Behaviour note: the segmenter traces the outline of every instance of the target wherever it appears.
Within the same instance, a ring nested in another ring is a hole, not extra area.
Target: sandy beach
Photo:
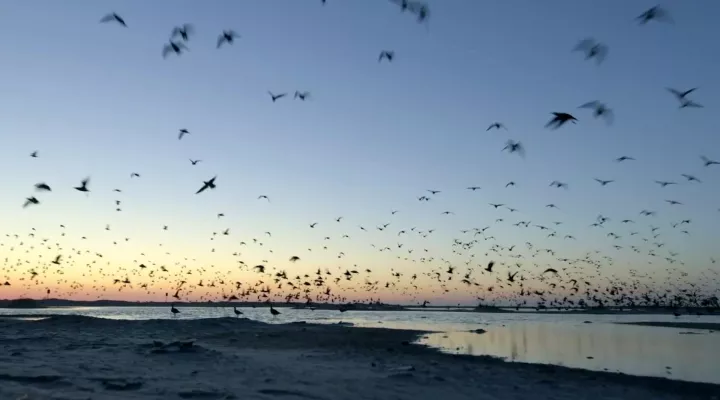
[[[166,320],[126,321],[74,316],[56,316],[38,321],[0,319],[0,399],[67,399],[355,399],[554,399],[720,399],[720,386],[528,364],[508,363],[496,359],[443,354],[412,343],[422,332],[304,324],[271,325],[243,319]]]

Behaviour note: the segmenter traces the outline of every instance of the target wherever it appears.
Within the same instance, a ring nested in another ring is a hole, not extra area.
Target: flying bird
[[[612,124],[614,115],[612,110],[610,109],[604,104],[598,101],[591,101],[580,106],[579,108],[587,108],[593,110],[593,117],[598,118],[603,117],[609,125],[611,122]]]
[[[610,183],[614,182],[614,180],[603,180],[596,178],[593,179],[601,185],[601,186],[605,186]]]
[[[614,161],[619,162],[621,162],[629,160],[635,160],[635,158],[627,156],[621,156]]]
[[[216,177],[216,176],[211,179],[203,182],[203,186],[195,193],[198,194],[206,190],[207,189],[215,189],[216,187],[215,183]]]
[[[36,205],[40,203],[39,202],[37,198],[33,197],[28,197],[23,205],[23,208],[25,208],[32,204]]]
[[[516,142],[512,140],[507,140],[505,147],[501,150],[503,151],[507,150],[510,153],[517,153],[522,157],[524,157],[525,152],[523,146],[520,141]]]
[[[671,23],[672,19],[667,11],[659,6],[654,6],[642,13],[640,16],[636,17],[636,20],[638,20],[640,25],[644,25],[651,21],[655,20],[665,22]]]
[[[224,30],[221,35],[219,35],[217,42],[217,48],[219,48],[225,43],[231,44],[233,43],[235,38],[240,38],[240,35],[235,32],[232,30]]]
[[[123,18],[121,18],[118,14],[113,12],[103,17],[100,21],[101,23],[105,23],[113,21],[117,22],[124,27],[127,27],[126,23]]]
[[[486,130],[486,131],[490,131],[492,129],[498,129],[502,128],[506,130],[508,130],[507,129],[503,123],[497,122],[493,122]]]
[[[189,159],[189,161],[190,161],[192,165],[196,165],[203,160],[195,160]]]
[[[592,38],[588,38],[579,42],[572,51],[583,51],[585,54],[585,59],[588,60],[595,57],[597,64],[602,63],[607,55],[609,49],[607,45],[596,41]]]
[[[38,156],[38,151],[33,151],[30,155],[30,157],[35,158],[39,157]]]
[[[275,102],[279,99],[284,97],[288,94],[287,93],[283,93],[279,94],[276,95],[269,91],[268,92],[268,93],[271,97],[272,101]]]
[[[298,99],[298,98],[303,101],[305,101],[310,95],[311,94],[307,91],[302,92],[298,91],[295,91],[294,95],[294,99]]]
[[[73,188],[75,189],[82,192],[89,192],[88,186],[90,178],[86,178],[85,179],[81,181],[81,185],[77,187]]]
[[[180,36],[181,37],[183,41],[188,41],[191,34],[194,33],[194,29],[192,25],[187,23],[181,26],[173,28],[170,38],[172,39],[178,36]]]
[[[577,119],[572,115],[568,113],[560,112],[551,112],[554,116],[544,127],[547,128],[556,129],[562,126],[569,121],[576,124]]]
[[[703,162],[705,167],[708,167],[712,165],[720,165],[720,162],[718,161],[712,160],[704,156],[700,156],[700,157]]]
[[[395,54],[394,51],[388,50],[384,50],[382,51],[381,51],[378,58],[378,62],[380,62],[384,59],[387,59],[388,62],[392,62],[394,58]]]
[[[162,50],[162,54],[163,58],[167,58],[167,57],[171,52],[177,55],[181,55],[183,51],[189,50],[185,44],[181,42],[176,42],[170,39],[169,43],[165,44]]]
[[[178,140],[181,140],[185,135],[189,135],[191,133],[186,129],[180,129],[179,132],[178,136]]]
[[[51,190],[50,186],[44,183],[37,183],[35,186],[36,190],[39,191],[51,191]]]

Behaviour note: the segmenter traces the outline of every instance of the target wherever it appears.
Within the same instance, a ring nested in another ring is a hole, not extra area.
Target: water
[[[617,322],[697,322],[720,323],[720,316],[685,316],[678,318],[671,315],[596,315],[521,313],[504,313],[490,314],[443,311],[350,311],[342,314],[335,310],[314,310],[280,308],[281,315],[273,319],[267,308],[239,308],[247,318],[272,323],[284,323],[298,321],[332,324],[342,322],[351,323],[356,326],[422,330],[432,332],[422,337],[418,342],[452,353],[501,357],[508,361],[550,364],[593,370],[604,370],[637,375],[658,376],[691,381],[720,383],[720,333],[701,330],[623,325]],[[24,314],[29,315],[59,314],[118,319],[160,319],[177,318],[184,319],[234,317],[233,308],[207,307],[183,307],[178,317],[173,317],[167,307],[74,307],[64,308],[22,310],[0,309],[0,315]],[[479,328],[487,331],[482,334],[469,332]]]

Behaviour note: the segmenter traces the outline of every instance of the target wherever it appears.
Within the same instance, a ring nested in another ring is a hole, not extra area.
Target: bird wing
[[[673,94],[678,98],[682,98],[684,96],[683,93],[675,89],[671,88],[666,88],[667,90]]]
[[[226,39],[225,39],[224,35],[220,35],[218,38],[217,43],[217,48],[220,48],[223,43]]]
[[[590,101],[578,107],[579,108],[596,108],[599,104],[599,102],[597,101]]]
[[[103,23],[111,21],[115,19],[114,15],[113,14],[109,14],[101,18],[100,22]]]
[[[210,186],[206,184],[202,186],[196,193],[197,194],[198,194],[206,190],[206,189]]]
[[[168,44],[163,47],[162,54],[163,58],[165,58],[169,55],[168,54],[172,52],[173,50],[172,46],[169,44]],[[181,132],[180,137],[182,137],[182,133]]]

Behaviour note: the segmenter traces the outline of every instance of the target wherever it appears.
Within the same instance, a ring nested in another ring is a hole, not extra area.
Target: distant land
[[[283,307],[298,309],[354,311],[412,311],[420,309],[429,312],[449,311],[454,312],[502,313],[529,312],[593,314],[670,314],[674,313],[704,315],[720,315],[720,310],[716,307],[675,307],[671,306],[599,307],[578,307],[570,308],[564,307],[539,309],[529,306],[525,307],[484,305],[472,306],[424,306],[417,304],[410,305],[388,304],[378,302],[337,304],[329,303],[282,302],[272,304],[277,308]],[[243,307],[260,308],[269,306],[267,302],[220,301],[186,302],[180,301],[168,302],[109,300],[96,300],[92,301],[59,299],[0,299],[0,308],[13,309],[36,309],[66,307],[169,307],[173,305],[180,307]]]

